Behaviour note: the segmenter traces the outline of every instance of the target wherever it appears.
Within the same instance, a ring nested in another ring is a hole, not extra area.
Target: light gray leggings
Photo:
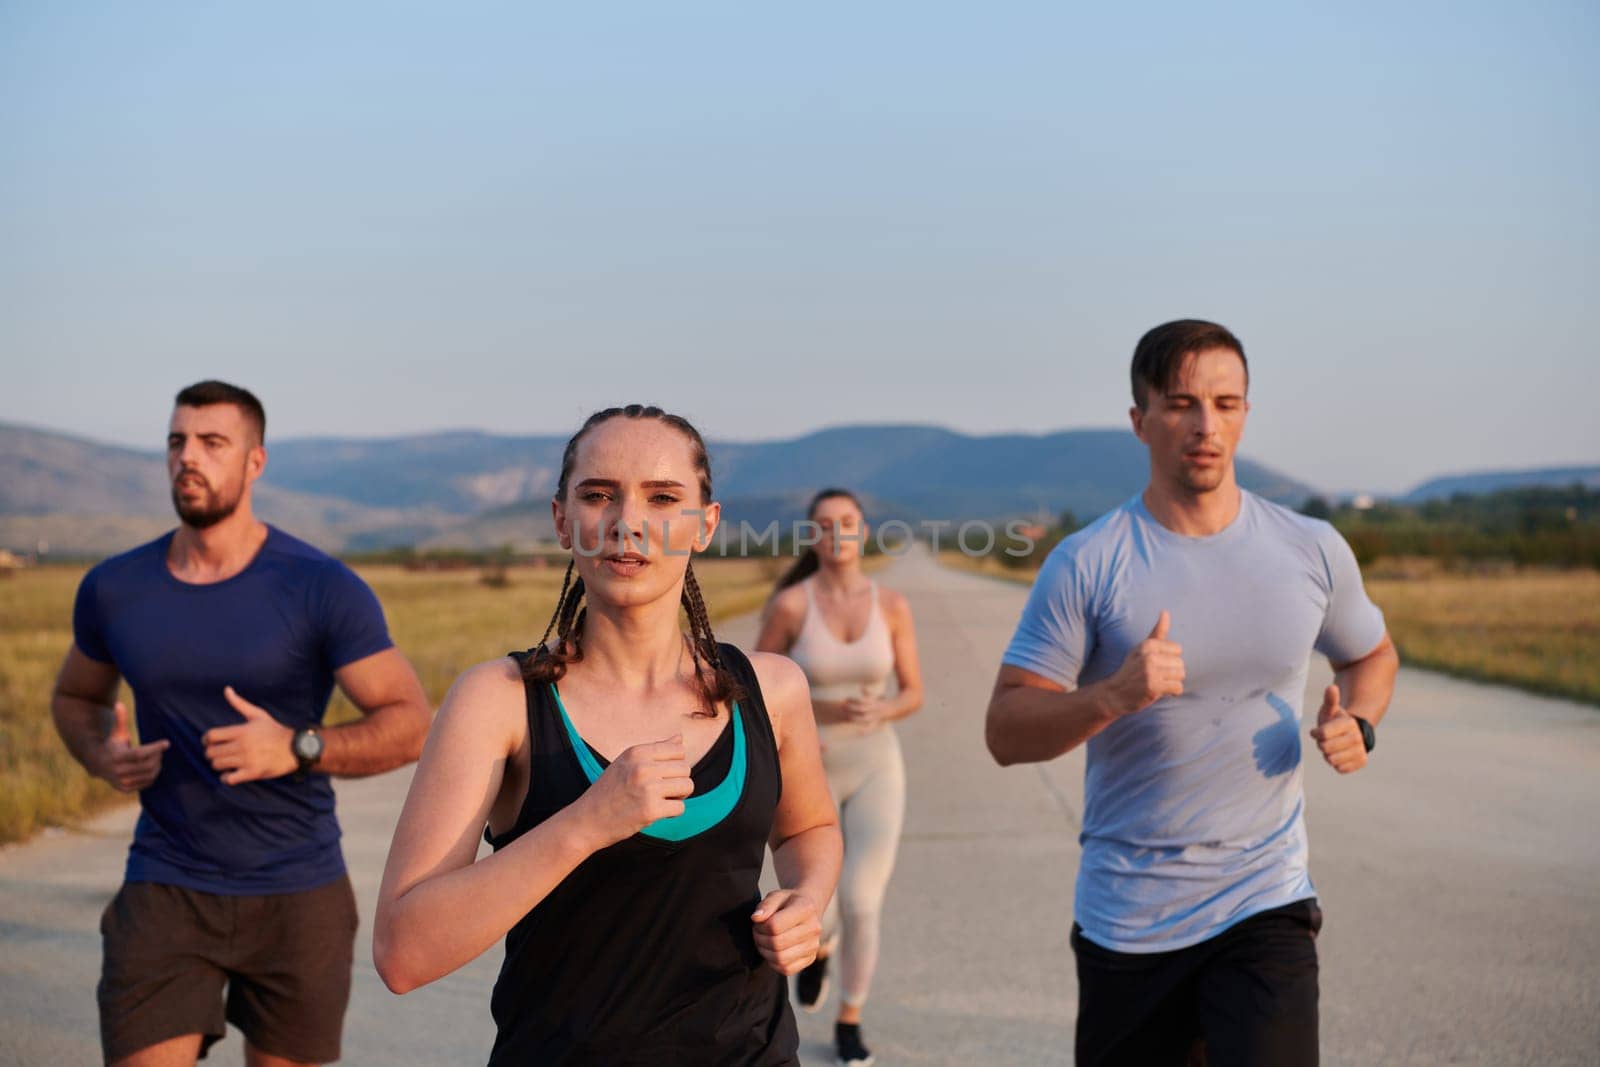
[[[862,734],[849,727],[824,726],[821,731],[822,756],[831,792],[838,807],[844,843],[844,858],[838,889],[823,918],[823,944],[834,946],[843,1002],[859,1007],[866,999],[879,954],[881,909],[897,853],[905,806],[905,772],[900,746],[892,725],[885,724]]]

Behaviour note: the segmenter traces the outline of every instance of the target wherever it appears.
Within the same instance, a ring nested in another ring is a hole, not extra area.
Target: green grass
[[[43,567],[0,578],[0,843],[21,840],[43,827],[73,824],[100,809],[129,799],[91,777],[68,755],[51,722],[49,700],[57,670],[71,642],[72,598],[85,568]],[[543,634],[560,587],[562,569],[511,568],[502,588],[484,584],[480,569],[413,573],[397,566],[357,567],[382,601],[393,638],[412,662],[435,706],[458,674],[471,664],[532,645]],[[779,560],[697,561],[696,574],[714,620],[757,608],[769,593]],[[337,692],[328,719],[345,722],[359,713]],[[124,685],[123,697],[134,707]]]
[[[1380,560],[1365,577],[1368,593],[1382,610],[1405,665],[1435,670],[1468,679],[1509,685],[1529,691],[1600,705],[1600,572],[1589,570],[1552,571],[1503,567],[1478,573],[1452,573],[1432,560]],[[1029,585],[1037,572],[1007,569],[992,559],[972,559],[955,552],[940,554],[945,565]]]

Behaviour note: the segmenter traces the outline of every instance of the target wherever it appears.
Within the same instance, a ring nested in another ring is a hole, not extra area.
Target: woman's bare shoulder
[[[441,727],[452,721],[464,719],[502,734],[513,748],[519,746],[525,732],[525,688],[519,663],[509,655],[476,663],[458,676],[441,705],[436,726]]]
[[[807,603],[806,592],[801,582],[782,589],[773,595],[768,603],[767,611],[770,616],[788,619],[799,619],[805,614]]]
[[[910,603],[904,595],[880,584],[878,588],[879,604],[884,613],[892,619],[900,619],[909,620],[911,616]]]
[[[809,686],[804,672],[794,661],[785,655],[769,652],[746,651],[760,688],[763,701],[776,722],[785,709],[796,706],[799,701],[809,702]]]
[[[487,695],[492,692],[503,691],[520,691],[524,685],[520,664],[512,656],[501,656],[474,664],[460,674],[451,689],[469,690],[478,695]]]

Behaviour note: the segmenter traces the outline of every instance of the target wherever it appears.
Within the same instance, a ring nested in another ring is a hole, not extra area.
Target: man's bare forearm
[[[72,757],[93,775],[103,773],[97,762],[112,728],[112,708],[105,703],[59,690],[52,692],[51,706],[52,720],[59,735]]]
[[[341,777],[359,777],[380,774],[416,761],[419,757],[431,719],[430,711],[424,706],[408,701],[397,701],[371,710],[359,721],[326,728],[322,732],[324,752],[316,768],[318,772]]]
[[[1339,668],[1335,673],[1334,680],[1339,689],[1343,706],[1352,715],[1375,724],[1383,719],[1391,700],[1399,667],[1398,653],[1387,635],[1381,645],[1362,659]]]
[[[1070,691],[1058,691],[1023,685],[1006,686],[999,689],[991,700],[986,719],[986,740],[992,756],[1001,765],[1047,761],[1058,757],[1084,743],[1116,720],[1119,713],[1106,686],[1098,683]]]

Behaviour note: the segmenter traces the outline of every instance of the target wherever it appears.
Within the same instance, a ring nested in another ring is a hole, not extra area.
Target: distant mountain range
[[[801,517],[809,496],[822,485],[844,485],[861,495],[873,520],[1052,518],[1067,509],[1084,519],[1115,506],[1139,490],[1148,476],[1145,448],[1126,430],[1075,430],[1042,435],[968,435],[926,426],[858,426],[827,429],[782,442],[708,442],[725,521],[746,521],[759,528]],[[332,551],[356,551],[401,545],[478,548],[550,538],[549,497],[557,477],[565,436],[511,436],[467,431],[378,439],[306,438],[270,441],[268,469],[258,488],[257,505],[261,516]],[[173,525],[163,458],[158,452],[126,449],[46,430],[0,424],[0,545],[26,551],[47,540],[53,554],[98,555],[131,546]],[[1317,490],[1279,471],[1242,458],[1238,467],[1241,484],[1269,498],[1295,507]]]
[[[1581,466],[1480,472],[1444,476],[1432,479],[1414,488],[1400,498],[1404,502],[1415,503],[1447,498],[1458,493],[1475,495],[1510,489],[1538,487],[1566,487],[1578,483],[1589,489],[1600,489],[1600,466]]]
[[[796,510],[821,485],[842,485],[879,498],[891,509],[958,520],[1071,510],[1095,514],[1114,506],[1136,491],[1148,472],[1145,451],[1126,430],[1083,430],[1044,435],[968,436],[932,426],[860,426],[823,430],[790,440],[758,443],[708,442],[717,493],[724,503],[743,498],[781,498],[780,515]],[[537,499],[541,512],[558,476],[565,437],[516,437],[463,432],[378,440],[292,440],[271,444],[268,479],[281,487],[376,507],[432,508],[463,515]],[[1240,476],[1248,486],[1276,499],[1302,500],[1312,490],[1301,482],[1250,461],[1240,461]]]
[[[42,541],[56,554],[103,555],[147,540],[175,524],[163,456],[99,443],[60,433],[0,424],[0,547],[32,552]],[[342,550],[367,538],[377,544],[401,544],[433,535],[456,517],[442,509],[375,506],[297,490],[270,476],[257,486],[257,507],[266,518],[320,545]]]

